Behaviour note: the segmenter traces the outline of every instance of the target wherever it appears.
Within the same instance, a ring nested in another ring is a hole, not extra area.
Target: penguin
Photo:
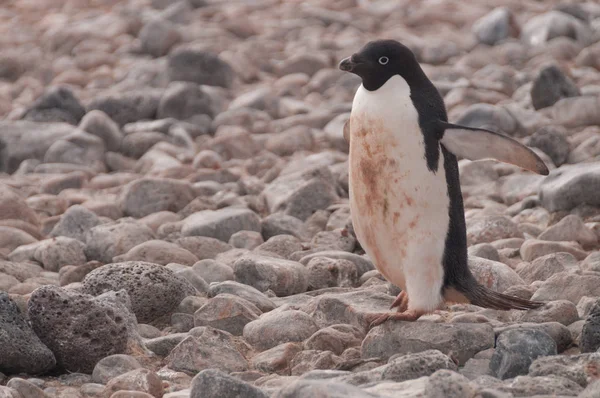
[[[357,52],[339,62],[339,69],[359,76],[362,81],[355,94],[349,119],[344,127],[344,136],[349,142],[349,199],[353,229],[363,249],[386,280],[402,289],[390,308],[398,307],[396,312],[374,314],[369,318],[370,326],[376,326],[388,320],[414,321],[441,308],[447,303],[467,303],[486,308],[502,310],[516,309],[523,310],[538,308],[544,304],[496,292],[478,283],[468,267],[466,228],[457,157],[471,160],[492,159],[517,166],[542,175],[548,175],[548,168],[535,152],[515,140],[492,131],[449,123],[444,102],[439,92],[423,71],[414,54],[409,48],[395,40],[377,40],[368,42]]]

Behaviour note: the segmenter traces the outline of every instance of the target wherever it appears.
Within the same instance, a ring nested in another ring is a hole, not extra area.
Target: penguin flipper
[[[515,165],[542,175],[548,175],[549,171],[542,159],[528,147],[509,137],[485,129],[462,126],[441,121],[438,121],[438,126],[444,133],[440,142],[451,152],[455,155],[470,160],[493,159],[506,163]]]

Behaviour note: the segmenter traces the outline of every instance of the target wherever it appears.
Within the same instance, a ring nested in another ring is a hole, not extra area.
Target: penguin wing
[[[548,175],[549,171],[542,159],[528,147],[511,138],[488,130],[457,125],[441,121],[438,121],[439,126],[444,132],[442,139],[440,141],[450,152],[457,156],[470,160],[493,159],[506,163],[515,165],[542,175]]]

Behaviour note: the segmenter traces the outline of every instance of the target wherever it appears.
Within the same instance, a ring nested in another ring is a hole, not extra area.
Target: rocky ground
[[[373,0],[251,1],[167,0],[16,0],[4,3],[0,13],[0,339],[0,398],[130,398],[489,397],[600,396],[600,180],[600,7],[599,3],[520,0]],[[385,281],[359,247],[349,222],[347,150],[342,131],[358,81],[356,76],[339,71],[336,64],[372,38],[396,38],[411,47],[445,99],[451,121],[501,131],[535,148],[552,170],[548,178],[495,162],[460,162],[470,253],[470,266],[480,282],[497,291],[548,302],[538,310],[501,312],[457,304],[415,322],[389,322],[369,330],[366,315],[387,310],[399,290]]]

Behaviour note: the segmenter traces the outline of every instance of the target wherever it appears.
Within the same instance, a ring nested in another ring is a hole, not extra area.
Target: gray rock
[[[584,249],[592,249],[598,245],[598,239],[595,233],[586,227],[583,221],[579,216],[571,214],[566,216],[557,223],[548,228],[537,237],[541,240],[558,241],[575,241],[581,244]]]
[[[600,121],[600,115],[597,110],[600,109],[600,102],[597,95],[584,95],[584,96],[564,98],[558,101],[552,108],[552,116],[555,122],[568,127],[575,127],[597,125]]]
[[[86,235],[86,242],[85,253],[88,260],[96,260],[105,263],[110,263],[114,257],[125,253],[134,247],[144,242],[155,238],[153,231],[145,225],[128,219],[122,219],[117,222],[109,224],[102,224],[91,228]]]
[[[214,259],[221,253],[223,253],[233,249],[231,245],[218,239],[204,236],[186,236],[178,239],[174,242],[194,254],[199,260]]]
[[[271,213],[275,213],[280,211],[285,214],[293,216],[303,221],[312,215],[315,211],[325,209],[339,199],[335,188],[333,176],[328,168],[316,167],[316,168],[289,174],[282,175],[269,184],[261,194],[264,198]]]
[[[98,96],[91,101],[87,107],[88,111],[95,110],[103,111],[107,115],[120,126],[141,120],[153,119],[155,118],[159,102],[162,95],[162,90],[156,89],[140,89],[138,90],[131,90],[121,93],[110,93]]]
[[[542,205],[548,210],[552,212],[562,210],[568,210],[581,205],[600,206],[600,201],[596,192],[593,188],[597,185],[600,178],[600,165],[593,163],[584,163],[584,164],[564,166],[559,169],[552,170],[541,185],[539,194]]]
[[[179,120],[184,120],[189,119],[197,115],[205,115],[212,116],[213,113],[210,95],[205,92],[201,87],[194,83],[177,81],[169,84],[163,95],[159,104],[157,116],[160,118],[173,118]]]
[[[86,114],[80,121],[79,128],[86,132],[95,136],[103,140],[107,150],[112,151],[119,151],[123,137],[118,125],[103,112],[99,110],[92,110]]]
[[[161,211],[167,211],[178,212],[196,197],[191,184],[173,179],[161,178],[143,178],[131,182],[124,189],[120,199],[121,207],[126,215],[139,218]]]
[[[129,158],[139,159],[149,152],[152,147],[161,142],[170,142],[169,136],[156,132],[135,132],[125,136],[121,145],[121,153]]]
[[[589,26],[577,18],[573,16],[563,12],[553,10],[551,11],[537,15],[529,20],[523,25],[521,33],[521,40],[532,46],[542,45],[551,40],[558,37],[567,37],[577,41],[585,46],[588,43],[591,35]]]
[[[173,349],[167,358],[165,358],[165,362],[170,369],[194,375],[203,370],[210,369],[218,369],[226,373],[244,371],[248,369],[248,362],[233,345],[232,343],[222,337],[223,335],[217,334],[207,331],[202,336],[198,337],[191,335],[187,337]],[[210,333],[211,336],[206,335]]]
[[[145,344],[149,350],[160,356],[164,357],[168,356],[171,351],[189,335],[186,333],[172,333],[165,336],[160,336],[149,340],[145,340]]]
[[[573,338],[568,328],[564,325],[558,322],[553,321],[551,322],[535,323],[519,321],[519,323],[505,325],[495,328],[496,337],[507,330],[522,329],[532,329],[539,330],[549,335],[555,342],[557,346],[557,351],[560,353],[564,351],[570,347],[573,341]]]
[[[267,241],[273,237],[280,235],[290,235],[298,238],[302,238],[303,234],[304,225],[302,221],[296,217],[279,212],[274,212],[261,220],[263,238]]]
[[[87,232],[92,228],[102,223],[101,222],[97,215],[83,206],[79,205],[73,205],[67,209],[50,233],[49,236],[54,237],[62,236],[79,240],[80,241],[85,242]]]
[[[107,384],[111,379],[135,369],[139,369],[143,367],[135,358],[129,355],[121,354],[114,354],[101,359],[94,367],[92,374],[92,380],[94,383]]]
[[[479,243],[468,248],[468,255],[476,257],[483,258],[494,261],[500,261],[498,251],[495,247],[488,243]]]
[[[214,297],[220,294],[229,294],[237,296],[253,304],[262,312],[267,312],[276,308],[276,304],[268,297],[263,293],[252,287],[235,281],[223,281],[225,282],[211,284],[208,292],[210,297]]]
[[[34,253],[34,258],[43,265],[44,269],[49,271],[56,272],[62,267],[66,265],[82,265],[87,261],[84,251],[85,245],[81,241],[71,238],[60,236],[55,238],[41,241]]]
[[[578,266],[578,261],[572,254],[564,252],[562,253],[553,253],[537,258],[531,263],[523,262],[515,269],[519,275],[525,282],[530,283],[537,281],[544,281],[556,274],[565,271],[570,268],[574,268]]]
[[[31,382],[27,380],[21,378],[15,377],[8,381],[6,385],[8,388],[12,388],[24,397],[31,398],[46,398],[47,396],[42,389],[37,386]]]
[[[58,365],[68,371],[90,373],[99,360],[109,355],[122,353],[126,350],[128,341],[128,332],[126,320],[129,314],[106,302],[88,295],[65,290],[51,285],[46,285],[35,290],[32,294],[28,304],[29,317],[34,331],[55,355]]]
[[[450,324],[422,322],[387,322],[370,330],[363,342],[361,349],[361,358],[378,358],[387,359],[396,354],[403,354],[431,349],[436,349],[447,355],[453,355],[458,361],[459,365],[463,365],[466,361],[480,351],[493,347],[494,343],[494,333],[492,327],[487,324],[470,324],[456,323]]]
[[[79,130],[77,130],[68,136],[62,138],[51,145],[46,152],[43,159],[44,163],[55,163],[72,164],[91,167],[94,170],[105,171],[105,146],[103,141],[98,137]],[[78,186],[71,186],[63,183],[64,188],[57,187],[53,187],[48,183],[43,191],[55,194],[66,188],[78,188]],[[68,174],[74,179],[79,173]],[[81,183],[85,180],[84,176],[81,176]],[[71,185],[76,185],[72,181]]]
[[[577,396],[584,389],[573,381],[559,376],[541,376],[537,377],[523,376],[518,376],[509,384],[499,388],[499,390],[509,392],[516,396],[524,397],[529,396],[555,397],[560,396]]]
[[[319,330],[304,342],[304,348],[311,350],[330,351],[337,355],[341,355],[347,348],[354,347],[359,347],[365,335],[363,331],[355,326],[344,324],[337,324]]]
[[[349,252],[355,251],[356,240],[345,228],[342,228],[331,231],[321,231],[314,235],[311,241],[311,248],[319,248],[339,250]]]
[[[580,337],[580,341],[579,345],[582,353],[597,351],[600,346],[600,306],[597,302],[592,308],[589,315],[585,321],[582,330]]]
[[[280,156],[288,156],[292,155],[297,151],[305,150],[306,151],[312,150],[315,142],[310,127],[299,125],[290,128],[271,136],[266,140],[265,147],[268,150]]]
[[[176,263],[184,265],[191,266],[198,261],[197,257],[187,250],[180,247],[176,244],[159,240],[149,240],[133,247],[126,253],[116,257],[112,260],[116,262],[133,261],[141,261],[165,265],[172,263]]]
[[[504,263],[498,262],[476,257],[468,257],[468,266],[478,282],[491,289],[502,293],[511,287],[526,284],[515,271]]]
[[[583,387],[588,386],[588,383],[596,378],[594,369],[597,369],[600,364],[600,353],[588,353],[590,354],[572,355],[568,356],[564,355],[541,357],[535,360],[529,368],[529,375],[533,377],[540,376],[559,376],[573,381]]]
[[[261,245],[264,241],[262,236],[260,232],[254,231],[239,231],[234,234],[230,238],[229,242],[233,247],[237,248],[241,248],[251,250]]]
[[[234,72],[230,65],[216,55],[201,50],[187,49],[182,48],[174,51],[169,55],[167,73],[169,77],[170,81],[183,81],[212,86],[218,86],[227,88],[232,86],[235,76]]]
[[[512,36],[515,36],[518,31],[518,27],[515,19],[510,9],[503,7],[499,7],[494,9],[484,16],[474,22],[472,29],[475,36],[479,42],[489,45],[495,45]]]
[[[192,267],[193,272],[202,278],[209,284],[214,282],[218,283],[234,279],[233,269],[229,266],[211,259],[206,259],[196,262]]]
[[[282,343],[293,342],[302,342],[318,330],[318,328],[314,320],[304,312],[296,310],[289,310],[285,311],[273,311],[262,315],[256,320],[249,323],[244,327],[243,334],[244,338],[251,344],[258,349],[263,350],[272,348]]]
[[[554,164],[558,167],[562,165],[567,161],[570,151],[570,145],[566,138],[567,130],[559,126],[543,126],[527,139],[526,143],[528,146],[538,148],[548,155]]]
[[[593,271],[600,272],[600,252],[596,251],[595,251],[591,253],[580,263],[580,268],[585,271]]]
[[[554,275],[544,282],[533,295],[531,300],[538,301],[546,301],[563,299],[568,300],[576,305],[583,296],[590,296],[595,297],[600,296],[600,277],[597,273],[588,271],[580,272],[572,272],[566,271]]]
[[[503,216],[488,216],[472,218],[467,220],[467,240],[469,245],[481,243],[492,242],[500,239],[513,238],[522,238],[523,234],[518,230],[518,226],[507,217]]]
[[[563,73],[557,65],[552,64],[541,69],[539,73],[534,80],[531,90],[531,97],[533,106],[537,110],[551,106],[561,99],[569,97],[575,97],[580,95],[579,89],[571,79]]]
[[[523,244],[520,249],[521,258],[525,261],[532,261],[548,254],[560,252],[567,252],[573,255],[577,260],[582,260],[587,256],[586,252],[582,250],[581,246],[575,242],[567,242],[545,241],[534,239],[527,239]]]
[[[290,375],[290,370],[293,366],[292,361],[298,354],[302,354],[302,345],[298,343],[283,343],[260,353],[254,356],[251,361],[252,366],[259,371],[269,374],[275,373],[283,376]]]
[[[208,369],[200,372],[193,378],[191,386],[190,398],[267,398],[268,395],[250,384],[216,369]]]
[[[429,378],[425,387],[424,395],[428,397],[453,397],[457,398],[469,396],[473,396],[475,393],[475,389],[470,384],[467,378],[454,371],[442,369],[437,371]]]
[[[340,259],[332,259],[325,257],[315,257],[307,264],[308,276],[308,290],[315,290],[330,287],[352,287],[358,285],[358,274],[355,264],[348,260]]]
[[[162,316],[170,314],[185,297],[194,294],[195,290],[186,280],[178,277],[165,267],[156,264],[134,261],[128,262],[109,264],[99,268],[88,274],[83,281],[82,288],[84,292],[94,295],[98,295],[107,291],[125,289],[131,298],[132,309],[136,316],[138,321],[143,323],[152,321]]]
[[[292,376],[298,375],[299,376],[315,370],[331,370],[339,366],[342,361],[342,359],[329,351],[308,350],[304,350],[295,355],[290,364]]]
[[[513,134],[517,132],[519,127],[516,120],[506,109],[492,105],[480,103],[469,106],[462,114],[456,123],[472,127],[486,128],[498,132],[502,132],[505,134]]]
[[[373,263],[366,257],[355,254],[342,251],[334,250],[326,250],[302,256],[300,260],[298,261],[307,266],[312,259],[322,257],[326,258],[333,259],[347,260],[353,262],[356,267],[358,273],[357,276],[361,277],[364,273],[375,269]]]
[[[245,325],[252,321],[256,320],[260,316],[261,312],[254,304],[237,296],[225,293],[221,293],[210,300],[202,307],[194,313],[194,326],[210,326],[216,329],[223,330],[238,336],[242,335]]]
[[[283,388],[274,395],[274,398],[311,398],[315,397],[324,398],[376,398],[381,396],[372,394],[352,385],[324,380],[304,380],[300,379],[291,383]]]
[[[47,91],[33,102],[23,115],[22,119],[34,122],[65,122],[76,126],[85,114],[85,110],[79,101],[68,87],[53,87]]]
[[[279,296],[286,296],[295,294],[305,292],[308,286],[308,272],[304,266],[298,262],[261,256],[251,254],[243,256],[236,260],[233,267],[236,280],[240,282],[251,286],[263,292],[269,289]]]
[[[155,57],[160,57],[166,55],[172,47],[181,41],[182,37],[175,25],[168,21],[160,18],[153,18],[144,25],[140,31],[138,36],[140,40],[142,52],[149,54]]]
[[[240,208],[224,208],[216,211],[208,210],[202,211],[191,215],[183,221],[182,234],[185,236],[206,236],[216,238],[225,242],[228,242],[232,235],[237,232],[242,230],[255,231],[260,231],[260,219],[257,214],[248,209]]]
[[[10,374],[15,373],[23,373],[34,374],[43,373],[53,368],[56,363],[53,353],[40,340],[31,328],[15,302],[11,300],[7,293],[0,291],[0,328],[3,332],[0,336],[0,371]]]
[[[299,239],[291,235],[277,235],[272,237],[266,242],[257,247],[254,251],[257,253],[272,253],[282,257],[289,259],[292,254],[303,250],[303,245]]]
[[[382,380],[392,380],[398,382],[415,379],[425,376],[429,376],[441,369],[447,369],[456,371],[458,368],[451,358],[437,350],[426,350],[421,352],[402,355],[391,359],[385,368],[382,374]]]
[[[497,378],[504,379],[513,378],[519,375],[524,375],[528,373],[529,367],[534,360],[539,357],[553,355],[557,355],[557,349],[555,341],[548,335],[540,330],[530,329],[514,329],[503,332],[499,335],[496,344],[496,349],[492,357],[490,364],[490,369]]]
[[[141,368],[143,369],[135,369],[121,375],[117,376],[108,382],[102,394],[105,397],[118,397],[117,392],[120,391],[128,391],[143,392],[153,397],[163,397],[164,391],[162,381],[157,374],[147,369]]]

